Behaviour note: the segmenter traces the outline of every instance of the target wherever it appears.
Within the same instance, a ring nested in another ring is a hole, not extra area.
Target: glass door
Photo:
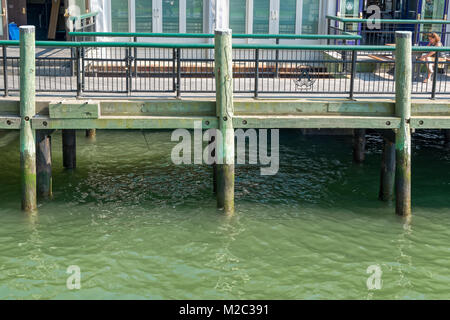
[[[447,20],[448,0],[422,0],[422,4],[419,9],[419,16],[421,20]],[[432,32],[436,33],[443,38],[445,38],[446,26],[438,24],[425,24],[421,25],[420,32],[420,38],[419,42],[422,44],[426,44],[428,42],[427,38],[427,34]],[[446,39],[442,39],[443,42]]]
[[[363,0],[340,0],[338,3],[338,15],[342,17],[349,18],[362,18],[362,9],[363,5],[362,4]],[[349,24],[339,23],[340,29],[344,30],[348,32],[356,32],[360,33],[361,31],[360,24],[356,23],[351,23]]]
[[[340,3],[340,7],[338,12],[341,17],[356,18],[360,17],[360,11],[361,13],[360,6],[360,0],[341,0]]]
[[[7,0],[0,0],[0,11],[1,15],[0,28],[0,39],[5,40],[6,40],[10,37],[8,37],[7,18],[6,4],[5,1]]]

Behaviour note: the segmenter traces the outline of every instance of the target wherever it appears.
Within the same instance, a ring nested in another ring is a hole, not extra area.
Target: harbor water
[[[395,215],[394,204],[378,201],[378,193],[382,142],[376,134],[369,135],[366,162],[360,165],[352,163],[352,138],[348,136],[304,136],[297,130],[280,131],[280,169],[276,176],[261,176],[259,166],[239,164],[236,168],[236,214],[231,217],[216,209],[216,201],[212,189],[212,169],[206,165],[176,165],[171,162],[171,151],[175,143],[170,141],[170,131],[98,131],[96,141],[86,139],[80,130],[77,139],[77,170],[70,171],[62,168],[61,132],[53,134],[53,200],[40,199],[37,215],[27,215],[20,210],[19,132],[0,132],[0,299],[353,299],[450,299],[450,151],[446,149],[440,131],[418,132],[413,136],[412,183],[413,216],[410,225]],[[81,277],[81,289],[70,290],[67,284],[69,266],[78,266]],[[371,274],[367,271],[373,265],[381,271],[379,289],[369,288],[368,283]]]

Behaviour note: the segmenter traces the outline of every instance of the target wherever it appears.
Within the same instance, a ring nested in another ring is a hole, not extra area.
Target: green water
[[[54,201],[40,201],[38,216],[28,217],[19,210],[20,200],[18,137],[15,133],[0,134],[0,299],[7,299],[99,298],[198,299],[450,299],[450,152],[445,150],[438,132],[416,135],[413,142],[413,218],[408,227],[395,215],[393,205],[377,201],[380,160],[380,140],[375,136],[369,138],[367,160],[363,165],[352,164],[351,137],[303,136],[296,131],[281,131],[281,162],[279,174],[273,177],[261,177],[256,166],[239,166],[236,170],[236,216],[228,218],[215,208],[211,169],[206,166],[176,166],[170,163],[170,132],[147,132],[144,137],[141,131],[99,131],[95,143],[88,141],[80,131],[78,138],[78,168],[73,172],[62,170],[61,137],[57,132],[53,138],[54,180]],[[371,265],[379,265],[382,271],[382,289],[368,290],[366,269]],[[66,270],[72,264],[81,268],[81,290],[68,290]]]

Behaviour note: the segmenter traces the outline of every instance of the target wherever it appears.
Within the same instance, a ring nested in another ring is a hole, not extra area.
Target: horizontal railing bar
[[[81,19],[86,19],[88,18],[97,16],[100,13],[98,12],[92,12],[84,14],[83,14],[79,16],[73,16],[69,17],[69,20],[74,21],[79,20],[77,19],[83,20]]]
[[[199,49],[214,49],[214,44],[184,44],[164,43],[122,42],[73,42],[51,41],[36,41],[36,46],[39,47],[112,47],[161,48],[176,48]],[[249,49],[298,50],[312,50],[355,51],[395,51],[395,46],[371,46],[365,45],[361,46],[321,45],[290,45],[278,44],[233,44],[233,49]],[[19,46],[19,41],[15,40],[1,40],[0,45],[13,46]],[[428,47],[420,47],[424,49]]]
[[[165,38],[214,38],[214,34],[198,33],[141,33],[119,32],[69,32],[70,36],[99,37],[138,37],[142,38],[146,37]],[[251,39],[314,39],[318,40],[323,39],[358,40],[362,39],[361,36],[348,33],[344,35],[334,35],[312,34],[233,34],[232,38]]]
[[[390,24],[450,24],[450,20],[415,20],[407,19],[403,20],[399,19],[373,19],[351,18],[347,18],[328,15],[327,14],[326,18],[331,20],[348,23],[364,23],[369,22],[373,23]]]

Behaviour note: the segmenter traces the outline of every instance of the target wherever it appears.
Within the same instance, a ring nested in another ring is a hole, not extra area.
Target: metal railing
[[[68,19],[71,21],[72,25],[72,32],[76,32],[95,33],[97,20],[98,12],[92,12],[77,16],[72,16]],[[79,36],[80,40],[78,41],[95,41],[95,37],[85,36],[83,37]]]
[[[426,36],[431,32],[435,32],[441,37],[443,44],[450,33],[447,29],[450,21],[444,20],[423,20],[385,19],[371,19],[349,18],[334,16],[327,16],[327,35],[345,35],[350,34],[359,35],[363,38],[357,43],[365,45],[383,45],[395,43],[395,31],[411,31],[413,44],[421,46],[426,45],[428,41]],[[342,44],[353,43],[346,40],[340,41],[335,39],[334,44]]]
[[[178,44],[134,42],[46,42],[36,41],[36,91],[40,94],[67,94],[82,97],[105,95],[114,96],[147,96],[151,94],[180,97],[184,94],[206,95],[215,93],[214,60],[214,44]],[[246,96],[271,96],[299,97],[332,95],[353,98],[357,96],[392,96],[395,92],[395,46],[296,45],[233,44],[233,63],[234,93]],[[433,98],[450,94],[448,47],[413,47],[414,79],[412,93]],[[0,89],[6,95],[18,93],[20,86],[18,41],[0,41],[2,47]],[[434,56],[419,60],[427,52],[435,52]],[[429,75],[431,80],[425,82]]]

